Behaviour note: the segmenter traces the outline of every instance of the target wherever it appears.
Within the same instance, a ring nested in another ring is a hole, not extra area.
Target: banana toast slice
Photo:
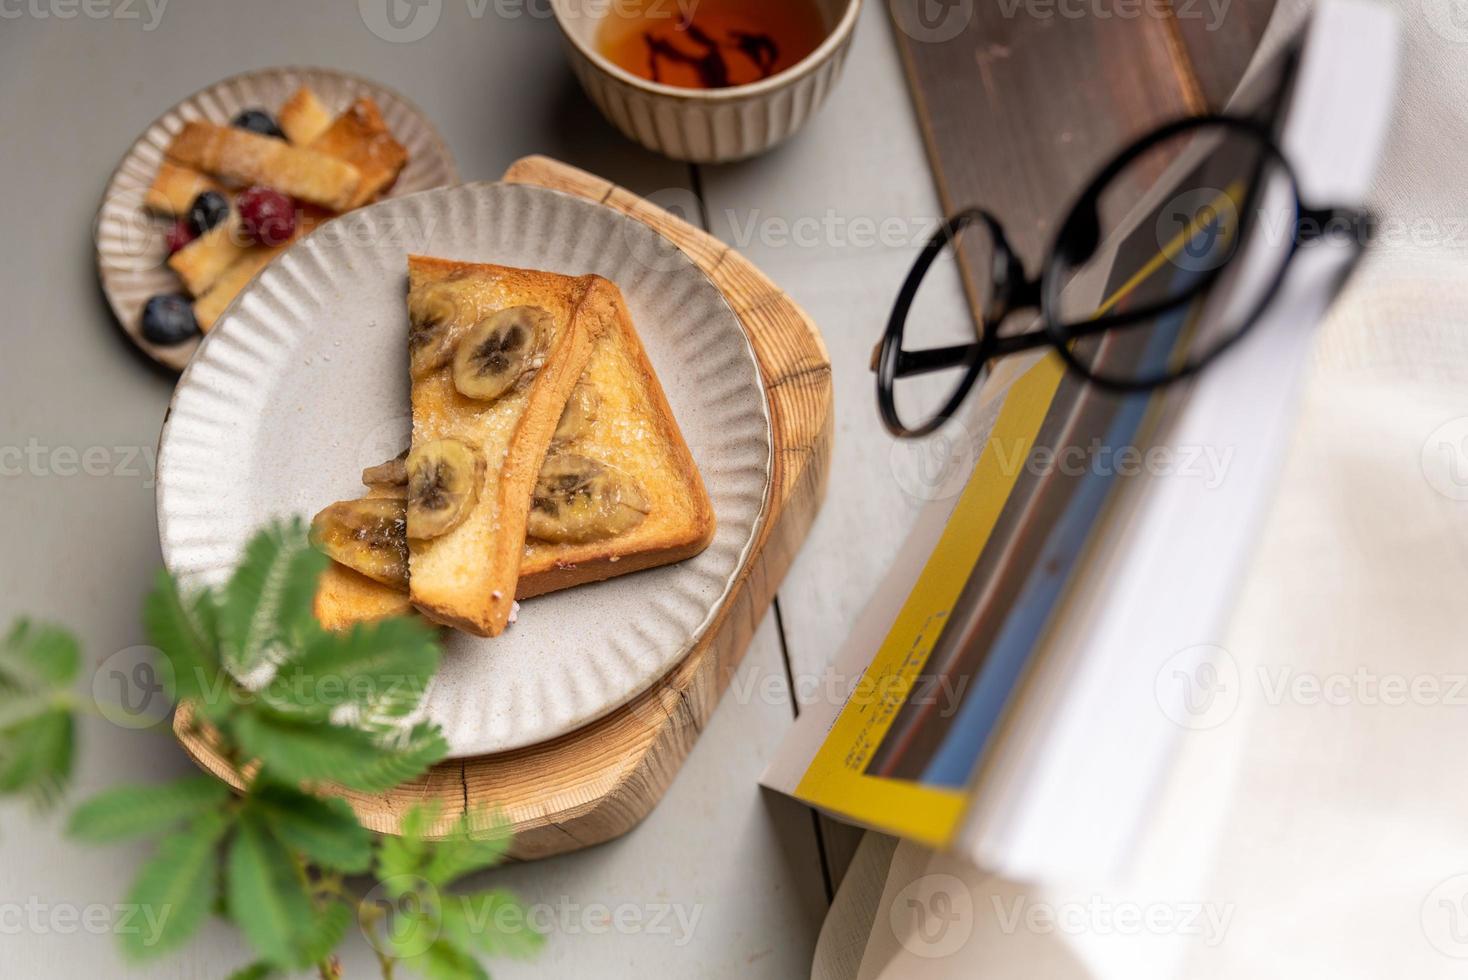
[[[573,388],[585,370],[595,341],[615,322],[617,290],[595,275],[576,278],[537,271],[409,256],[409,348],[413,433],[407,468],[406,532],[409,540],[410,599],[428,619],[478,635],[497,636],[508,623],[512,611],[535,482]]]
[[[525,598],[683,560],[702,552],[712,540],[717,525],[713,508],[700,474],[618,290],[616,322],[599,338],[585,373],[567,405],[534,491],[518,596]],[[608,501],[605,472],[594,472],[599,468],[621,476],[632,485],[621,500]],[[639,496],[647,508],[639,520],[629,513]]]
[[[702,552],[714,537],[715,516],[702,479],[619,294],[617,322],[595,344],[588,366],[566,406],[536,484],[555,483],[559,459],[564,453],[597,461],[627,475],[649,507],[643,519],[626,528],[579,541],[549,541],[527,535],[515,597],[523,599],[683,560]],[[397,527],[378,524],[376,533],[343,536],[338,547],[327,549],[335,559],[323,575],[315,602],[316,617],[326,629],[339,630],[358,623],[412,612],[405,582],[394,577]],[[370,498],[403,496],[407,473],[401,459],[364,472]],[[555,529],[544,527],[545,503],[537,510],[533,490],[530,529],[555,535]],[[322,516],[338,517],[343,512],[327,509]],[[325,522],[318,516],[316,527],[324,531]]]

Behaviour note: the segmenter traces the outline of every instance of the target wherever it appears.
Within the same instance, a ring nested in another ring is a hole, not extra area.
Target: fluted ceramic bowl
[[[839,77],[857,21],[862,0],[808,0],[818,7],[828,30],[824,42],[801,62],[753,84],[706,90],[677,87],[650,81],[618,67],[597,50],[597,34],[604,18],[616,15],[617,4],[584,0],[552,0],[551,6],[565,38],[572,67],[587,94],[609,120],[627,136],[650,149],[677,160],[701,163],[725,162],[759,155],[796,133],[817,110]]]

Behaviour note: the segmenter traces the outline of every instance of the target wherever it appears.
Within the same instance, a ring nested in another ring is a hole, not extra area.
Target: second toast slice
[[[497,636],[508,623],[513,606],[534,487],[564,408],[592,353],[594,343],[615,320],[615,287],[596,276],[571,277],[536,271],[409,256],[409,286],[412,446],[407,462],[406,532],[408,537],[410,596],[414,606],[430,619],[478,635]]]

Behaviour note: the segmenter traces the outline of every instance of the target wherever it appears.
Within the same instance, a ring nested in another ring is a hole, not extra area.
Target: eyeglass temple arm
[[[894,378],[905,378],[968,365],[983,345],[979,343],[968,344],[911,351],[898,351]],[[986,359],[1005,356],[1050,345],[1051,341],[1042,330],[995,338],[982,353]],[[877,369],[881,348],[880,343],[873,351],[871,365],[872,371]]]
[[[914,351],[898,351],[894,377],[901,378],[914,376],[966,365],[970,361],[979,345],[975,343]],[[877,371],[882,346],[880,342],[873,351],[870,368]]]
[[[1348,206],[1341,207],[1305,208],[1301,211],[1298,221],[1298,236],[1301,244],[1311,244],[1318,241],[1334,239],[1344,239],[1354,241],[1361,249],[1370,243],[1376,232],[1376,222],[1374,214],[1369,210]]]

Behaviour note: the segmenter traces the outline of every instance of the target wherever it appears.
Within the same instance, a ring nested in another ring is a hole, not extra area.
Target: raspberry
[[[267,246],[279,246],[290,240],[296,230],[296,216],[293,200],[276,190],[254,185],[240,193],[236,202],[242,227],[246,235],[258,243]]]

